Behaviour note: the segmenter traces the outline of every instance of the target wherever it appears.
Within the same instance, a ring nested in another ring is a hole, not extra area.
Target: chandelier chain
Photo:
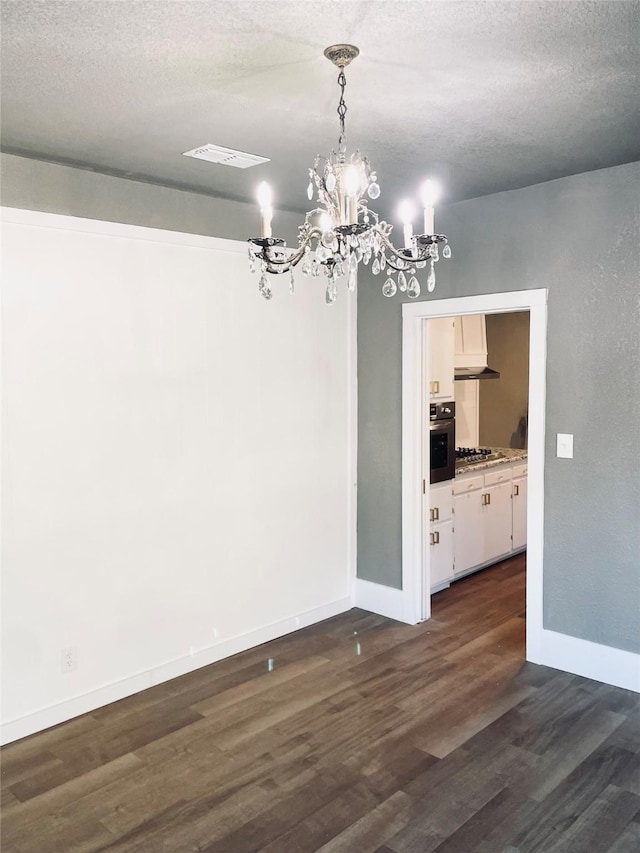
[[[337,111],[340,121],[340,126],[341,130],[339,138],[339,145],[342,149],[346,144],[345,123],[345,119],[347,108],[344,98],[344,93],[346,86],[346,77],[344,73],[344,69],[341,68],[338,77],[338,83],[341,88],[341,95]]]

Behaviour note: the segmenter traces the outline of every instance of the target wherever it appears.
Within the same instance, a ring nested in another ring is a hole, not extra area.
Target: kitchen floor
[[[530,853],[541,851],[630,853],[640,848],[640,714],[637,694],[524,662],[525,555],[520,555],[462,580],[433,598],[433,619],[413,628],[356,609],[111,705],[5,748],[2,752],[2,853],[144,852],[271,853],[428,853]]]

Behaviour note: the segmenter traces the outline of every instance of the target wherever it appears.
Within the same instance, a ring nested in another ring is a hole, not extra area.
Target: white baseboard
[[[351,609],[353,605],[351,597],[345,597],[294,616],[256,629],[241,635],[222,640],[214,645],[118,681],[2,724],[0,728],[0,743],[5,744],[20,739],[151,687],[300,629]]]
[[[535,656],[529,656],[531,662],[547,666],[592,679],[600,682],[640,693],[640,655],[544,629],[540,639],[539,650]]]
[[[289,618],[222,641],[214,645],[121,680],[5,723],[0,728],[0,743],[5,744],[20,739],[156,685],[346,611],[354,606],[403,622],[409,621],[405,616],[405,598],[401,590],[359,579],[354,581],[354,601],[349,597],[337,600]],[[529,658],[532,662],[640,693],[640,655],[543,629],[539,653]]]
[[[402,590],[371,582],[357,577],[354,583],[354,605],[360,608],[398,621],[405,622],[410,621],[405,618],[405,595]]]

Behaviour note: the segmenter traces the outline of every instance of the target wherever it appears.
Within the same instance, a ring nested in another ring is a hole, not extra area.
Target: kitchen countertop
[[[512,464],[518,462],[523,462],[527,460],[528,454],[526,449],[501,448],[491,447],[492,452],[492,456],[480,461],[472,462],[467,462],[463,460],[456,462],[456,476],[470,472],[480,471],[498,466],[502,464]]]

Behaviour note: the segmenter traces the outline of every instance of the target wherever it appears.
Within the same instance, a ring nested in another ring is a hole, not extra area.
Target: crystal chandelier
[[[400,217],[403,223],[403,248],[395,248],[390,239],[392,226],[379,218],[367,203],[380,197],[380,188],[368,158],[357,150],[347,158],[345,128],[346,104],[344,98],[346,83],[344,69],[360,52],[354,45],[338,44],[327,48],[323,54],[339,68],[338,82],[341,92],[338,108],[340,131],[337,150],[332,150],[328,158],[317,156],[309,173],[308,198],[312,202],[315,192],[320,206],[306,213],[304,222],[299,228],[298,247],[290,250],[283,239],[273,237],[271,228],[272,210],[270,189],[265,182],[259,186],[258,197],[261,213],[261,238],[249,238],[249,262],[251,271],[260,271],[259,290],[265,299],[270,300],[273,294],[268,275],[290,274],[290,293],[294,292],[293,269],[301,262],[303,276],[319,277],[323,273],[326,278],[326,303],[330,304],[336,301],[338,280],[346,276],[348,292],[356,288],[358,263],[370,264],[373,275],[385,274],[382,292],[385,297],[393,297],[397,291],[405,292],[409,298],[418,298],[421,290],[416,274],[419,269],[429,268],[426,284],[429,293],[435,289],[435,264],[439,259],[439,244],[443,244],[442,256],[449,259],[451,252],[446,236],[434,233],[434,207],[438,194],[437,185],[431,179],[424,182],[421,193],[424,210],[424,234],[413,235],[411,202],[401,204]]]

